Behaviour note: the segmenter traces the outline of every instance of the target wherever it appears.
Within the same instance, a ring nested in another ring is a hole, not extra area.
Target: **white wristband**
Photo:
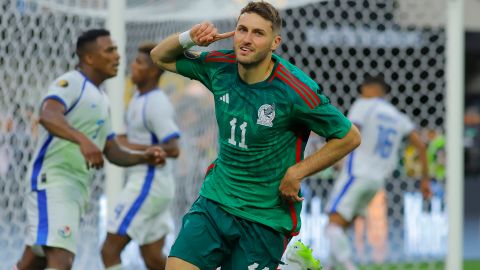
[[[190,34],[190,30],[189,30],[179,34],[178,40],[179,38],[179,42],[183,49],[187,50],[195,45],[196,45],[194,41],[191,38]]]

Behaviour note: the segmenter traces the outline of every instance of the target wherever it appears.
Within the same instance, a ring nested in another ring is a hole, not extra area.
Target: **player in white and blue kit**
[[[388,88],[382,77],[368,77],[361,86],[361,97],[357,99],[350,109],[348,117],[361,131],[362,141],[361,145],[346,157],[346,161],[336,182],[329,201],[326,206],[326,211],[329,215],[329,223],[326,230],[327,236],[330,241],[330,264],[340,263],[347,270],[357,269],[351,260],[351,249],[348,237],[345,233],[345,229],[350,226],[355,217],[364,216],[368,205],[374,196],[383,186],[386,178],[391,176],[399,161],[399,151],[403,140],[406,136],[418,151],[422,167],[422,178],[420,188],[425,198],[430,197],[431,193],[428,174],[428,165],[426,155],[426,148],[414,126],[411,120],[383,98]]]
[[[167,161],[164,167],[155,167],[144,165],[135,166],[128,169],[126,185],[118,197],[115,208],[109,213],[108,234],[102,249],[102,259],[107,270],[122,270],[120,254],[132,238],[139,245],[142,256],[148,269],[165,269],[166,258],[162,252],[166,234],[171,230],[170,204],[174,197],[175,185],[172,170],[172,163]],[[149,55],[155,44],[148,43],[140,46],[136,57],[131,65],[131,79],[138,89],[129,104],[126,116],[127,134],[122,140],[124,145],[133,149],[142,150],[151,145],[160,145],[165,151],[168,158],[176,158],[179,154],[178,139],[180,135],[179,130],[174,120],[174,109],[165,93],[158,88],[158,82],[163,71],[154,64]]]
[[[153,147],[143,151],[128,151],[119,145],[111,129],[108,97],[100,85],[107,79],[116,75],[119,59],[116,47],[110,37],[109,32],[103,29],[93,29],[82,34],[77,41],[77,52],[80,61],[77,69],[66,73],[53,82],[41,104],[40,122],[43,127],[36,152],[28,176],[30,191],[25,198],[28,218],[28,227],[25,252],[17,265],[17,269],[71,269],[77,244],[80,219],[88,202],[90,186],[94,170],[103,167],[103,154],[112,163],[123,166],[130,166],[147,162],[153,165],[164,163],[165,152],[159,147]]]

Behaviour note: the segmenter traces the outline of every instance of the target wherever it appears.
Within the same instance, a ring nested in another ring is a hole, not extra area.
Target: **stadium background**
[[[412,118],[427,142],[435,141],[439,147],[430,149],[433,178],[437,179],[435,196],[431,203],[423,203],[415,189],[419,173],[414,152],[408,145],[398,169],[386,185],[383,202],[379,196],[381,209],[377,210],[377,227],[368,229],[369,234],[362,237],[365,247],[364,255],[356,258],[367,265],[374,263],[386,263],[403,267],[405,262],[412,269],[441,269],[446,254],[447,220],[445,210],[445,177],[441,170],[445,160],[442,141],[445,130],[445,64],[446,58],[445,1],[394,1],[339,0],[334,1],[310,1],[315,3],[283,10],[284,23],[283,44],[277,52],[297,65],[319,83],[327,96],[345,113],[358,94],[358,87],[365,75],[383,73],[392,88],[387,98]],[[1,0],[0,13],[0,254],[0,269],[9,269],[23,249],[26,216],[22,198],[27,190],[26,169],[33,154],[38,127],[35,117],[38,110],[38,103],[51,80],[75,66],[74,41],[83,30],[93,27],[105,27],[104,1],[83,0],[71,1],[29,1]],[[167,73],[160,85],[169,94],[177,110],[177,117],[183,136],[181,141],[182,155],[176,163],[177,197],[175,208],[176,223],[196,197],[205,169],[216,154],[216,134],[212,98],[201,84]],[[479,37],[474,31],[467,34],[467,51],[474,57],[467,57],[466,161],[467,175],[466,186],[465,259],[480,259],[480,212],[472,205],[478,205],[479,199],[474,197],[475,190],[480,190],[478,161],[479,119],[478,105],[480,88],[478,62],[472,61],[480,49],[468,42]],[[335,170],[331,169],[309,178],[303,186],[306,199],[302,239],[313,247],[316,256],[324,259],[328,247],[322,232],[327,218],[322,208],[335,176]],[[136,52],[137,45],[146,40],[160,40],[174,32],[184,31],[198,19],[141,18],[142,10],[147,11],[153,1],[127,1],[127,9],[133,10],[126,25],[126,69]],[[104,173],[99,173],[93,187],[90,207],[82,223],[82,240],[74,269],[101,269],[98,249],[104,235]],[[126,264],[135,269],[143,269],[136,257],[132,246],[125,255]],[[213,19],[220,31],[233,30],[235,19]],[[309,143],[308,153],[321,146],[323,140],[314,136]],[[154,4],[159,9],[176,5],[181,6],[183,1],[164,1],[164,5]],[[209,49],[232,47],[230,41],[223,41]],[[126,82],[125,103],[131,94],[132,86]]]

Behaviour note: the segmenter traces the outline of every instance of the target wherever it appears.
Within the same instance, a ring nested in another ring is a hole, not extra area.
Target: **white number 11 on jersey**
[[[241,139],[239,144],[238,145],[241,148],[247,149],[248,148],[245,142],[245,141],[247,122],[243,122],[239,127],[240,127],[241,133]],[[238,119],[234,118],[230,121],[231,129],[231,136],[228,141],[229,143],[233,145],[237,145],[237,141],[236,143],[235,136],[236,126],[237,120]]]

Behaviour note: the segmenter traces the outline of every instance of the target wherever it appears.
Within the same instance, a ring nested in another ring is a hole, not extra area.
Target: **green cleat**
[[[299,240],[297,240],[289,246],[286,252],[286,261],[289,269],[294,270],[321,270],[322,268],[320,261],[314,258],[312,254],[312,249],[305,245]]]

